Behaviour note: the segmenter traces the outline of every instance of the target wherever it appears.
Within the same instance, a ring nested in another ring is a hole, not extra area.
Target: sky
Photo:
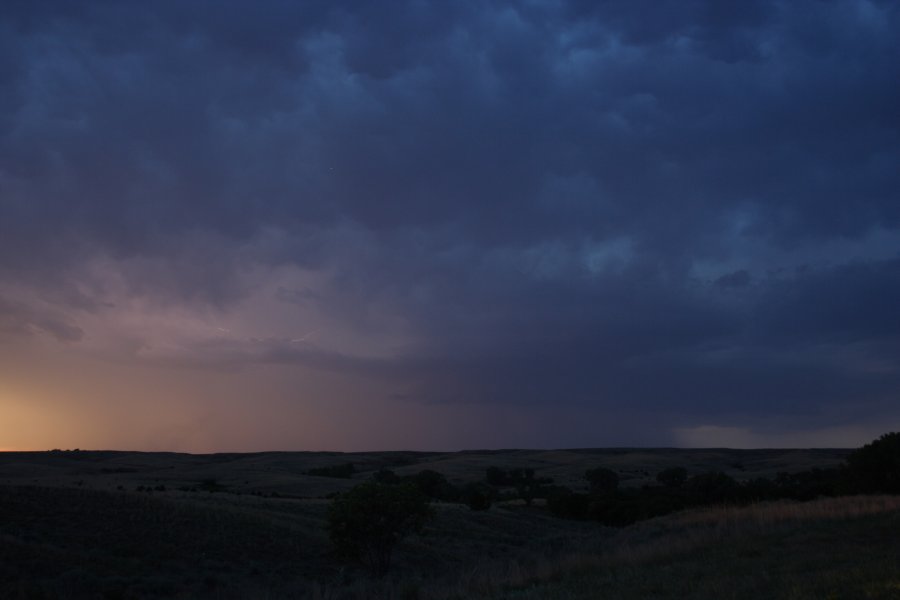
[[[879,0],[722,2],[715,0],[279,1],[7,0],[0,11],[0,449],[95,448],[192,451],[550,448],[619,446],[853,447],[900,425],[900,3]]]

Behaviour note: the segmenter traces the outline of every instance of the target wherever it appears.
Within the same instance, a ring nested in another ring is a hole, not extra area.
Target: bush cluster
[[[564,518],[595,520],[609,526],[623,526],[645,519],[692,507],[719,504],[742,504],[783,499],[806,501],[821,497],[867,493],[900,493],[900,433],[889,433],[852,453],[842,467],[825,469],[818,468],[794,473],[779,473],[774,479],[758,478],[740,482],[722,472],[706,472],[689,476],[686,469],[679,467],[666,469],[657,474],[657,485],[621,490],[617,488],[618,480],[615,473],[607,469],[591,469],[584,476],[591,488],[590,493],[578,493],[563,487],[554,487],[546,502],[550,512]]]
[[[332,542],[337,552],[345,558],[357,561],[376,575],[384,575],[389,569],[394,548],[401,539],[420,529],[432,513],[426,496],[415,486],[407,483],[393,485],[375,482],[368,482],[357,486],[335,498],[330,505],[327,516],[327,527]]]
[[[708,472],[691,475],[682,467],[667,468],[656,475],[657,484],[631,489],[620,489],[618,475],[612,470],[600,467],[587,470],[583,475],[591,490],[583,494],[555,484],[549,478],[537,478],[531,469],[504,470],[498,467],[487,468],[484,481],[461,486],[453,486],[442,473],[426,469],[414,475],[402,476],[385,469],[375,472],[373,479],[337,496],[331,503],[328,513],[328,530],[335,548],[341,555],[359,562],[379,576],[389,569],[393,549],[404,536],[419,530],[432,514],[428,499],[466,503],[472,510],[486,510],[501,494],[498,488],[512,488],[528,503],[536,496],[547,498],[547,509],[554,515],[566,518],[592,520],[611,526],[621,526],[686,508],[714,504],[739,504],[778,499],[808,500],[819,497],[858,493],[900,493],[900,432],[885,435],[851,454],[843,467],[828,469],[816,469],[795,473],[780,473],[773,479],[758,478],[740,482],[722,472]]]

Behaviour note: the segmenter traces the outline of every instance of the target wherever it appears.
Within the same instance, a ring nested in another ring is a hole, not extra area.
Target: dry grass
[[[336,561],[324,530],[325,501],[265,498],[227,494],[167,492],[159,493],[112,492],[79,488],[49,488],[0,485],[0,598],[166,598],[177,597],[230,599],[247,598],[416,598],[422,590],[456,586],[458,575],[476,577],[489,565],[501,564],[500,557],[515,557],[519,565],[580,542],[588,542],[596,528],[584,523],[556,519],[541,511],[495,509],[477,513],[456,505],[437,505],[437,517],[419,537],[405,540],[396,551],[394,578],[374,582],[364,572]]]
[[[264,490],[313,495],[352,485],[369,476],[369,470],[348,481],[304,476],[309,467],[352,460],[367,469],[390,467],[401,473],[433,468],[455,478],[479,479],[487,466],[530,466],[561,481],[579,476],[586,466],[608,464],[633,472],[680,464],[702,470],[740,459],[748,477],[777,468],[824,466],[838,454],[785,451],[581,451],[511,451],[444,454],[358,455],[283,453],[219,456],[83,452],[84,456],[37,454],[0,457],[0,480],[61,486],[53,488],[0,488],[0,501],[13,519],[0,526],[1,589],[3,573],[56,573],[53,586],[38,586],[49,599],[56,588],[122,592],[122,597],[173,597],[172,590],[186,590],[181,597],[250,598],[307,598],[317,600],[415,600],[593,598],[592,589],[600,580],[613,598],[663,597],[647,586],[666,586],[667,577],[683,580],[682,563],[697,580],[741,565],[733,559],[713,568],[720,547],[748,546],[755,560],[780,560],[786,564],[767,565],[768,571],[802,572],[808,565],[770,551],[768,538],[835,527],[814,542],[800,538],[794,548],[836,545],[845,523],[850,538],[868,535],[900,512],[900,497],[866,496],[826,499],[805,503],[781,502],[739,507],[720,506],[669,515],[617,531],[594,524],[556,519],[541,510],[506,505],[480,514],[458,506],[438,506],[439,516],[421,537],[405,541],[398,550],[395,573],[378,582],[333,560],[322,526],[326,500],[265,498],[248,495],[247,491]],[[873,597],[889,597],[895,580],[874,578],[860,563],[837,563],[836,590],[847,577],[872,580]],[[173,492],[179,483],[192,483],[215,477],[233,493]],[[721,578],[684,597],[730,597],[728,578]],[[759,598],[774,588],[751,572],[741,572],[741,585],[749,589],[760,586]],[[137,484],[165,484],[168,491],[144,495],[132,492]],[[197,567],[196,555],[206,556]]]
[[[880,495],[848,496],[832,498],[824,498],[807,502],[793,502],[789,501],[762,503],[745,506],[718,506],[676,514],[666,519],[674,525],[694,527],[703,526],[713,526],[726,529],[750,524],[764,526],[786,521],[799,521],[856,518],[862,516],[900,510],[900,496]]]
[[[513,597],[542,598],[557,586],[565,588],[568,582],[600,573],[624,573],[626,578],[642,578],[675,561],[687,559],[701,551],[727,546],[733,542],[752,540],[809,525],[816,526],[829,522],[851,521],[871,516],[900,513],[900,496],[852,496],[841,498],[828,498],[807,502],[772,502],[740,507],[722,506],[687,511],[634,525],[616,534],[610,534],[609,530],[597,529],[596,535],[606,551],[570,552],[543,558],[487,561],[462,569],[451,578],[435,580],[408,576],[382,581],[358,580],[338,585],[316,585],[308,596],[310,600],[439,600],[490,599]],[[731,590],[728,583],[719,583],[707,597],[728,597]],[[631,598],[642,597],[640,592],[619,591],[616,597]],[[872,582],[873,590],[878,584],[887,590],[893,583]],[[751,588],[759,582],[748,580],[743,584]],[[587,585],[586,595],[573,597],[593,598]],[[849,573],[837,573],[835,580],[845,577]],[[798,591],[797,598],[807,597]],[[564,591],[559,597],[567,598]]]
[[[807,502],[780,501],[743,506],[719,506],[687,511],[640,523],[624,531],[615,544],[615,549],[598,558],[602,564],[639,564],[668,557],[736,537],[771,532],[781,526],[812,522],[848,519],[900,511],[900,496],[852,496],[820,499]]]
[[[784,502],[762,503],[744,507],[722,506],[687,511],[641,523],[626,529],[609,540],[606,552],[573,552],[554,558],[527,563],[516,561],[483,565],[463,572],[450,585],[417,587],[414,595],[400,583],[373,589],[358,589],[349,597],[336,590],[324,591],[315,597],[332,600],[385,598],[392,600],[415,598],[431,600],[458,600],[466,598],[499,598],[511,590],[534,588],[583,574],[600,571],[638,570],[735,540],[763,536],[809,524],[858,519],[862,517],[900,512],[900,496],[853,496],[838,498],[829,498],[806,502]]]

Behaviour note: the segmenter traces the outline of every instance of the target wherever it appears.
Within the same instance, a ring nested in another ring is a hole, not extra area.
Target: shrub
[[[741,490],[740,486],[736,480],[722,472],[708,472],[695,475],[687,480],[685,486],[691,495],[694,503],[705,504],[724,502],[735,499],[739,494]]]
[[[656,478],[659,483],[667,487],[675,488],[683,486],[687,480],[688,474],[686,469],[682,467],[673,467],[665,469],[657,474]]]
[[[486,468],[485,481],[488,485],[495,487],[515,487],[516,493],[513,499],[517,498],[521,499],[530,507],[535,498],[544,497],[547,491],[547,487],[554,480],[545,477],[539,478],[535,476],[535,470],[531,468],[518,468],[507,470],[494,466]],[[505,495],[501,492],[501,496]]]
[[[220,484],[216,479],[210,478],[201,481],[198,486],[200,490],[206,491],[211,493],[216,492],[224,491],[226,489],[226,485]]]
[[[372,475],[373,480],[379,483],[392,484],[401,483],[401,478],[393,471],[385,468],[381,468]]]
[[[900,493],[900,433],[894,432],[884,435],[850,454],[847,459],[848,468],[847,472],[848,482],[853,492],[871,492]]]
[[[493,500],[492,490],[484,486],[477,483],[473,483],[468,485],[463,489],[462,496],[465,503],[470,509],[476,511],[487,510],[491,507]]]
[[[444,474],[429,469],[423,470],[414,475],[398,476],[392,470],[382,469],[373,474],[372,478],[375,482],[392,485],[403,484],[409,484],[414,486],[430,499],[457,503],[460,499],[460,490],[449,482]]]
[[[805,501],[824,496],[832,496],[840,493],[843,473],[840,469],[831,468],[827,469],[814,468],[810,470],[793,473],[777,473],[774,483],[778,488],[778,497]]]
[[[628,494],[612,492],[601,496],[596,496],[591,501],[588,507],[588,518],[607,526],[620,527],[631,524],[642,518],[640,497],[635,494]]]
[[[575,493],[567,488],[560,486],[556,486],[547,494],[547,508],[553,514],[559,517],[574,519],[587,519],[590,505],[590,496],[587,494]]]
[[[327,517],[327,527],[331,540],[339,554],[345,558],[356,561],[378,576],[385,574],[389,570],[393,549],[399,541],[411,533],[419,531],[432,513],[426,496],[416,487],[409,484],[389,485],[368,481],[335,498],[329,506]]]
[[[433,470],[423,470],[410,478],[411,482],[418,487],[421,492],[430,498],[439,499],[443,499],[448,495],[447,492],[450,485],[445,476],[442,474]]]

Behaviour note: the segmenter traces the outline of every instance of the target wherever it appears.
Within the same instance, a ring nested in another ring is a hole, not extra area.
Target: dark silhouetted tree
[[[588,494],[576,493],[562,486],[556,486],[548,490],[547,499],[547,508],[553,514],[560,517],[572,519],[587,519],[591,498]]]
[[[372,478],[375,481],[379,483],[392,484],[400,483],[401,479],[394,471],[384,468],[373,473]]]
[[[416,486],[428,497],[436,499],[443,499],[447,494],[450,485],[443,474],[432,470],[423,470],[408,479]]]
[[[475,483],[470,483],[462,490],[462,498],[466,504],[471,510],[478,511],[487,510],[491,507],[493,500],[493,490],[483,484]]]
[[[850,454],[847,459],[847,475],[851,491],[872,493],[877,492],[896,494],[900,492],[900,433],[892,432],[884,435]]]
[[[390,485],[373,482],[368,482],[355,487],[335,498],[329,507],[327,518],[327,527],[331,540],[339,554],[345,558],[357,561],[367,568],[375,575],[381,576],[389,570],[393,551],[397,543],[406,536],[419,530],[432,514],[427,497],[413,484]]]
[[[692,476],[685,482],[685,487],[690,493],[692,501],[697,504],[705,504],[723,502],[734,500],[740,494],[741,488],[736,480],[722,472],[708,472]]]

